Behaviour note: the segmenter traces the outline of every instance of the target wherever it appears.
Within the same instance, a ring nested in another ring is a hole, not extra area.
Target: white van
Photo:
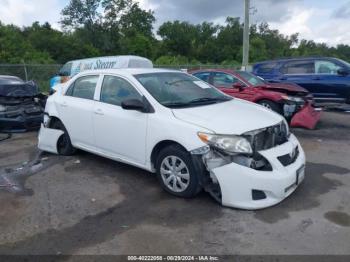
[[[122,56],[111,56],[91,58],[70,61],[63,65],[63,67],[59,70],[58,74],[50,79],[50,89],[53,89],[54,86],[61,83],[64,83],[77,74],[83,71],[90,70],[112,69],[123,68],[153,68],[153,63],[148,59],[143,57],[137,56],[126,55]]]

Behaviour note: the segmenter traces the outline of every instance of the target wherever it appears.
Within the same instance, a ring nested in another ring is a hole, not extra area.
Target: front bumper
[[[292,117],[290,124],[291,127],[300,127],[310,129],[314,129],[319,121],[321,116],[321,112],[320,111],[316,111],[314,107],[309,103],[308,102],[305,106]]]
[[[1,117],[0,120],[0,132],[7,133],[13,133],[24,132],[32,130],[36,130],[39,129],[43,119],[43,114],[39,114],[37,115],[31,115],[33,116],[25,115],[19,115],[16,117]]]
[[[265,208],[277,204],[294,192],[298,185],[303,181],[304,177],[305,155],[302,148],[294,135],[291,135],[289,141],[281,145],[268,150],[258,152],[268,160],[272,167],[272,171],[259,171],[233,162],[210,170],[210,174],[213,180],[217,180],[221,190],[221,197],[222,205],[226,206],[251,210]],[[292,164],[285,166],[278,160],[278,157],[288,154],[294,151],[297,146],[299,150],[298,156]],[[266,198],[258,200],[253,200],[253,190],[257,190],[265,193]],[[299,172],[297,180],[297,170]]]

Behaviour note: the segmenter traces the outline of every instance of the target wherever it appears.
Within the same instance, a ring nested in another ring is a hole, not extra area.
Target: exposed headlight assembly
[[[249,155],[253,153],[253,151],[250,142],[245,138],[241,136],[231,135],[220,135],[212,134],[208,133],[198,132],[198,137],[205,143],[213,147],[223,151],[229,154],[247,154]]]
[[[303,98],[299,97],[284,95],[282,95],[282,97],[283,99],[288,101],[300,103],[304,103],[305,102]]]
[[[6,111],[6,107],[2,105],[0,105],[0,112],[2,112]]]

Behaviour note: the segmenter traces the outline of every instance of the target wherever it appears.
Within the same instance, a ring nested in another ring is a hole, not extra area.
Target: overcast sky
[[[301,37],[307,39],[311,39],[318,42],[325,42],[332,46],[341,43],[350,44],[350,0],[251,0],[251,6],[253,7],[251,19],[252,23],[268,22],[272,28],[278,29],[283,33],[288,35],[299,31]],[[222,24],[227,16],[242,16],[243,12],[243,0],[138,0],[143,8],[155,10],[156,27],[165,21],[172,20],[183,20],[195,23],[200,23],[204,21],[209,21]],[[13,23],[17,25],[29,25],[35,21],[44,22],[49,21],[55,28],[59,28],[60,11],[70,0],[0,0],[0,20],[5,23]]]

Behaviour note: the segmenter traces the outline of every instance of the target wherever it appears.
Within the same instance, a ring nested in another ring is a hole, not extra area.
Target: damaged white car
[[[110,69],[106,70],[84,72],[77,75],[68,82],[61,85],[57,92],[47,99],[44,122],[39,135],[39,149],[66,155],[73,154],[77,148],[132,165],[157,173],[161,186],[168,192],[179,197],[192,197],[204,189],[223,205],[245,209],[255,209],[264,208],[278,203],[291,194],[304,179],[305,165],[305,156],[303,150],[295,136],[289,132],[288,125],[280,115],[253,103],[230,97],[204,82],[183,72],[159,69]]]

